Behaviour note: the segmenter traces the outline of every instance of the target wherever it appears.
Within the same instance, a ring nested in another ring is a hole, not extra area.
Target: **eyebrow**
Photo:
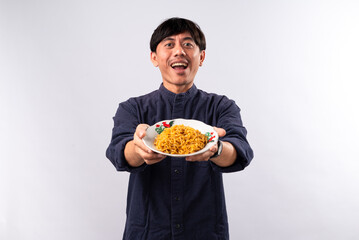
[[[162,40],[163,41],[172,41],[175,39],[171,37],[167,37]],[[185,40],[183,41],[189,40],[194,42],[194,39],[191,37],[186,37],[182,39]]]

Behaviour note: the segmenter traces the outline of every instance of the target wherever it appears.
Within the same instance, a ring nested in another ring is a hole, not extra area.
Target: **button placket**
[[[180,95],[176,95],[174,99],[172,113],[172,117],[173,119],[178,118],[182,118],[185,116],[183,115],[184,109],[184,104],[185,100],[184,95],[178,94]]]
[[[171,167],[172,171],[171,178],[171,217],[172,233],[178,237],[182,233],[184,229],[183,220],[183,201],[179,201],[183,196],[183,185],[184,181],[183,177],[183,171],[185,159],[181,158],[171,158]],[[173,103],[172,116],[173,119],[178,118],[184,118],[184,114],[185,96],[184,94],[177,94],[174,99]]]
[[[183,231],[183,205],[181,199],[182,199],[183,191],[183,173],[182,175],[183,163],[184,159],[180,158],[172,158],[171,161],[172,174],[171,175],[171,219],[173,230],[172,228],[173,234],[177,235]]]

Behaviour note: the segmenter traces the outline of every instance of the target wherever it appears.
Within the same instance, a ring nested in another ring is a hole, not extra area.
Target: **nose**
[[[175,48],[174,49],[174,55],[177,56],[185,56],[186,54],[183,48],[180,44],[176,44]]]

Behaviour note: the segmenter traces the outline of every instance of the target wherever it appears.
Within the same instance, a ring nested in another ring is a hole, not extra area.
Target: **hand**
[[[188,157],[186,157],[186,161],[207,161],[216,153],[218,149],[217,144],[213,146],[212,146],[209,150],[201,154],[196,155]],[[214,129],[218,134],[219,137],[222,137],[226,135],[226,131],[222,128],[220,128],[214,127]]]
[[[136,153],[145,163],[149,165],[162,161],[166,156],[155,152],[146,147],[147,146],[143,143],[142,138],[144,138],[146,134],[146,129],[150,126],[146,124],[139,124],[136,129],[135,133],[134,134],[134,139],[133,141],[134,145],[134,149]]]

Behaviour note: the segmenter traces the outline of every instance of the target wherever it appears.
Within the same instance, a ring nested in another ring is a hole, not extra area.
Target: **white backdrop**
[[[242,117],[248,132],[248,138],[255,152],[255,159],[245,171],[224,175],[231,240],[359,240],[359,188],[358,112],[359,48],[359,2],[355,0],[248,1],[215,1],[208,0],[171,2],[165,1],[92,1],[0,0],[0,6],[0,202],[0,239],[9,240],[80,240],[121,239],[124,223],[128,173],[118,172],[105,157],[105,150],[110,141],[113,116],[120,102],[158,88],[161,81],[160,72],[150,64],[149,39],[155,27],[165,19],[174,16],[190,18],[199,24],[206,35],[208,44],[206,59],[195,80],[197,87],[209,92],[224,94],[235,100],[242,110]]]

